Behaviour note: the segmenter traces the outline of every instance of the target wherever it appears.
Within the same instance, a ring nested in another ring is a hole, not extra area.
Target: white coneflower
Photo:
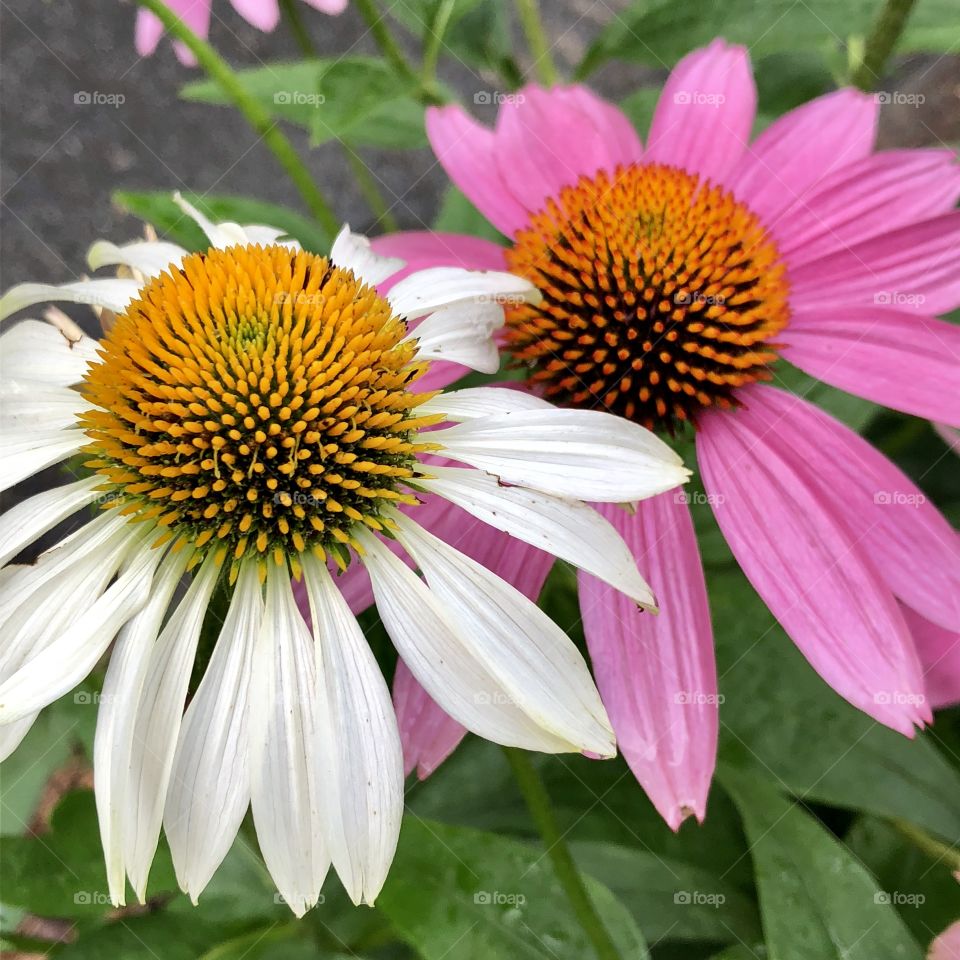
[[[211,249],[191,255],[169,243],[94,244],[91,265],[118,265],[126,277],[15,287],[2,300],[0,316],[49,299],[93,303],[112,313],[109,329],[99,345],[68,325],[23,321],[3,335],[2,489],[78,454],[89,475],[20,503],[0,519],[0,554],[4,563],[62,520],[94,502],[106,509],[29,566],[6,566],[0,576],[0,746],[9,754],[40,710],[84,679],[115,639],[99,712],[94,758],[96,795],[112,900],[123,904],[127,876],[141,900],[163,822],[182,889],[196,900],[229,849],[249,804],[267,866],[284,898],[299,916],[316,902],[331,862],[355,902],[374,900],[394,854],[403,807],[401,746],[385,680],[327,565],[357,554],[370,572],[383,621],[405,662],[438,703],[470,729],[499,743],[552,752],[615,753],[614,736],[584,660],[567,636],[519,592],[396,510],[428,486],[481,518],[589,570],[648,607],[654,600],[614,528],[578,499],[629,501],[682,484],[687,474],[672,451],[639,426],[598,412],[559,410],[520,392],[479,388],[447,394],[417,392],[418,380],[436,357],[486,368],[497,355],[489,334],[502,320],[501,301],[537,298],[531,284],[506,273],[435,269],[406,276],[384,297],[374,288],[404,265],[372,254],[366,240],[343,229],[328,258],[303,251],[268,228],[211,223],[182,203],[210,237]],[[228,609],[203,678],[184,712],[201,629],[217,589],[228,593]],[[295,602],[290,576],[304,580],[313,620],[308,626]],[[423,580],[384,545],[384,534],[399,541],[423,572]],[[430,467],[427,453],[479,468]]]

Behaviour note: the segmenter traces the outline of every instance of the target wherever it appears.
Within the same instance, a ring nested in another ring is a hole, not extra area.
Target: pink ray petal
[[[230,0],[232,6],[245,20],[257,29],[263,32],[272,32],[278,24],[280,19],[279,0]]]
[[[867,556],[887,587],[904,602],[946,628],[960,630],[960,541],[948,522],[922,492],[899,468],[859,435],[818,408],[793,395],[768,387],[758,386],[750,390],[749,401],[756,410],[755,421],[764,416],[768,427],[795,459],[806,465],[807,471],[844,520],[859,550]]]
[[[858,161],[870,154],[873,145],[879,106],[872,96],[847,89],[825,95],[789,112],[769,126],[747,150],[738,169],[730,178],[729,185],[739,199],[745,202],[770,225],[776,225],[781,214],[819,187],[824,178],[841,167]]]
[[[438,266],[455,266],[476,270],[505,270],[504,247],[485,239],[463,235],[425,231],[406,231],[380,236],[371,240],[373,250],[381,256],[399,258],[405,261],[406,266],[378,288],[384,293],[388,292],[391,286],[415,271]]]
[[[426,130],[434,154],[450,178],[490,222],[509,237],[528,222],[528,213],[510,191],[497,166],[494,133],[474,120],[459,106],[430,107],[426,113]]]
[[[891,305],[898,309],[928,316],[948,312],[960,303],[960,210],[897,229],[812,261],[790,271],[793,307],[798,310],[817,308],[835,309],[841,305]]]
[[[674,831],[691,814],[702,821],[716,758],[718,727],[718,695],[710,614],[698,547],[689,511],[681,496],[671,492],[638,503],[635,516],[613,504],[600,504],[596,508],[616,527],[656,591],[660,605],[659,616],[641,612],[627,597],[586,573],[579,574],[580,605],[595,677],[624,757],[656,808]]]
[[[960,921],[956,921],[937,937],[930,946],[927,960],[960,960]]]
[[[530,211],[541,210],[546,197],[557,197],[563,187],[576,184],[580,176],[591,176],[602,169],[611,172],[620,164],[628,164],[640,158],[642,147],[639,138],[626,117],[617,109],[582,87],[545,89],[529,84],[499,108],[495,134],[495,157],[502,178],[516,198]]]
[[[793,205],[776,225],[776,237],[781,254],[794,267],[906,225],[938,216],[954,208],[960,193],[960,167],[952,150],[914,150],[883,151],[843,167],[811,190],[809,196]]]
[[[877,720],[909,736],[931,716],[925,702],[922,670],[909,631],[893,596],[868,555],[849,531],[845,504],[838,500],[837,489],[824,493],[819,473],[829,467],[824,457],[808,463],[795,453],[800,429],[766,401],[770,390],[751,389],[743,398],[750,406],[735,412],[717,411],[703,417],[697,439],[698,459],[705,486],[714,499],[714,512],[722,531],[746,576],[814,668],[841,696]],[[829,439],[827,431],[820,431],[812,440]]]
[[[665,84],[653,117],[645,159],[679,167],[721,183],[725,182],[743,156],[748,146],[756,112],[757,95],[748,53],[744,47],[731,45],[718,38],[708,46],[691,52],[675,66]]]
[[[784,357],[804,371],[829,384],[877,403],[920,417],[960,425],[960,391],[956,386],[960,370],[960,326],[943,321],[883,307],[820,308],[796,311],[782,337],[786,345],[781,351]]]
[[[907,606],[903,606],[904,616],[913,636],[924,671],[927,697],[932,708],[940,709],[960,704],[960,632],[949,631],[925,618]]]
[[[344,11],[348,4],[348,0],[304,0],[308,5],[317,10],[328,15],[338,15]]]

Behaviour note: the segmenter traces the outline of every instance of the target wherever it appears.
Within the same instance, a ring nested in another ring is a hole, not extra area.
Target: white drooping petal
[[[517,589],[469,557],[434,536],[404,514],[396,513],[399,541],[418,564],[433,592],[457,626],[477,659],[485,664],[523,711],[545,729],[581,750],[607,757],[616,755],[614,735],[589,669],[575,644],[553,620]]]
[[[628,548],[613,526],[594,509],[580,501],[558,497],[523,487],[502,485],[491,475],[477,470],[430,465],[424,468],[433,476],[417,478],[418,485],[445,498],[490,525],[572,564],[604,581],[624,593],[642,607],[655,611],[656,601],[650,588],[642,577]]]
[[[286,569],[270,564],[267,577],[265,608],[255,649],[250,699],[250,774],[251,804],[258,841],[267,867],[287,905],[299,918],[317,902],[330,863],[324,840],[323,788],[320,783],[319,722],[328,709],[317,681],[315,659],[309,632],[296,604]]]
[[[0,518],[0,565],[5,564],[38,538],[78,510],[96,500],[99,495],[96,489],[103,479],[95,475],[66,485],[55,487],[27,499],[7,510]]]
[[[494,332],[504,325],[503,307],[496,303],[466,303],[440,308],[425,318],[405,339],[417,341],[417,356],[421,359],[440,360],[459,363],[481,372],[491,374],[499,370],[500,358],[498,348],[493,336]]]
[[[509,273],[497,271],[472,271],[455,267],[435,267],[413,273],[396,284],[389,293],[387,298],[396,314],[412,320],[444,307],[471,302],[508,306],[539,302],[541,297],[535,286],[524,279]]]
[[[262,595],[256,563],[250,562],[243,565],[215,648],[203,678],[185,714],[173,767],[163,821],[180,887],[195,903],[232,845],[250,801],[249,754],[249,692],[254,648],[260,627],[263,608]]]
[[[156,640],[169,605],[189,558],[189,551],[167,553],[155,576],[147,603],[121,630],[112,651],[100,699],[94,745],[94,784],[99,824],[111,902],[116,906],[125,905],[126,877],[124,833],[127,795],[130,789],[130,757],[136,718],[143,686]]]
[[[119,246],[107,241],[101,240],[94,243],[87,252],[87,260],[92,271],[105,266],[123,265],[137,271],[148,278],[154,278],[163,272],[178,268],[187,251],[178,245],[161,241],[138,241]]]
[[[357,278],[367,285],[375,286],[405,267],[403,259],[380,256],[373,251],[369,239],[365,236],[351,232],[349,226],[344,225],[335,240],[330,253],[330,259],[336,266],[351,270]]]
[[[670,490],[686,482],[690,475],[675,452],[644,427],[606,412],[556,408],[547,410],[522,410],[465,422],[430,433],[430,440],[443,445],[442,454],[493,474],[504,482],[532,487],[548,493],[599,502],[626,502],[639,500]]]
[[[0,337],[0,369],[4,378],[14,378],[26,375],[31,380],[64,387],[80,383],[86,374],[89,364],[97,361],[98,341],[86,336],[76,337],[68,336],[54,325],[27,318],[18,323]]]
[[[33,428],[0,431],[0,491],[6,490],[25,479],[52,465],[65,460],[89,442],[88,435],[79,429],[64,429],[40,430]]]
[[[124,815],[124,854],[131,883],[139,899],[143,902],[150,868],[156,850],[170,774],[182,720],[183,709],[200,633],[219,571],[211,553],[204,562],[153,646],[137,708],[130,754],[130,775]]]
[[[403,765],[402,748],[390,694],[376,660],[357,621],[324,564],[308,553],[301,558],[312,617],[318,681],[325,690],[329,721],[321,726],[320,752],[323,757],[327,795],[326,833],[333,863],[352,902],[372,904],[386,878],[396,848],[403,812]]]
[[[218,248],[225,248],[233,245],[246,244],[248,239],[242,227],[234,223],[226,222],[215,224],[204,215],[194,206],[184,199],[178,191],[173,194],[173,199],[177,206],[201,228],[212,246]]]
[[[42,431],[57,430],[77,425],[77,416],[91,407],[77,391],[66,387],[56,386],[40,381],[4,378],[0,383],[0,429],[15,431]]]
[[[140,285],[136,280],[121,278],[95,278],[56,285],[39,283],[26,283],[15,286],[0,298],[0,321],[22,309],[40,303],[60,301],[77,303],[108,309],[119,313],[124,311],[131,300],[138,295]]]
[[[444,414],[448,420],[460,422],[520,411],[555,410],[552,404],[540,397],[522,390],[497,387],[477,387],[439,393],[418,407],[418,415]]]
[[[160,552],[147,547],[142,531],[135,531],[125,539],[123,565],[115,581],[71,623],[70,627],[28,660],[15,674],[0,684],[0,723],[14,722],[33,713],[62,696],[88,675],[126,621],[138,611],[147,600],[153,573],[160,558]]]
[[[524,712],[486,664],[480,660],[462,634],[463,625],[454,622],[424,582],[372,534],[362,531],[357,535],[363,549],[363,563],[370,575],[378,611],[395,646],[413,674],[439,706],[468,729],[493,742],[549,753],[571,752],[583,749],[543,728]]]

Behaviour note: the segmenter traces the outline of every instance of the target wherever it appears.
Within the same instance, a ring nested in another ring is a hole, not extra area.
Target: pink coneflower
[[[665,84],[645,147],[624,114],[581,87],[524,89],[501,107],[494,130],[482,127],[457,106],[431,109],[426,122],[435,153],[455,184],[511,240],[508,248],[471,238],[421,233],[383,239],[380,252],[400,251],[412,265],[451,263],[510,268],[541,288],[543,302],[509,311],[507,347],[529,370],[534,387],[560,405],[605,409],[671,434],[693,423],[701,476],[720,527],[748,579],[812,665],[841,696],[879,721],[909,736],[932,717],[924,673],[937,674],[937,658],[956,659],[960,613],[960,549],[948,522],[904,474],[858,435],[801,397],[764,383],[779,355],[824,382],[913,415],[960,425],[960,329],[934,317],[960,304],[960,172],[949,150],[873,151],[878,107],[876,98],[847,88],[819,98],[781,117],[751,143],[757,97],[747,52],[718,40],[682,59]],[[589,574],[580,576],[580,605],[597,681],[626,759],[662,815],[674,829],[690,814],[702,818],[715,758],[718,716],[711,623],[698,547],[685,497],[668,494],[638,504],[634,513],[607,504],[600,509],[630,545],[662,601],[660,617],[645,616]],[[402,669],[394,698],[407,712],[407,764],[429,773],[453,741],[449,726],[421,722],[430,709]],[[472,550],[496,557],[506,548],[495,534],[472,537]],[[949,690],[936,689],[936,703],[958,699],[956,670]],[[509,543],[509,562],[524,570],[523,545]],[[920,653],[911,629],[924,632]]]
[[[279,0],[229,0],[238,14],[254,27],[264,32],[270,32],[276,28],[280,19]],[[208,36],[211,16],[212,0],[166,0],[166,4],[194,33],[203,38]],[[135,29],[135,47],[139,56],[148,56],[153,54],[164,31],[160,20],[148,10],[139,9]],[[321,12],[331,15],[340,14],[346,8],[347,0],[304,0],[308,5]],[[195,58],[183,44],[175,41],[174,46],[177,57],[182,63],[192,66],[196,63]]]

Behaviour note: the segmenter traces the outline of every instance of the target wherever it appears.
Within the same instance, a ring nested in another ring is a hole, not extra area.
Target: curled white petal
[[[98,278],[55,285],[39,283],[23,283],[12,288],[0,298],[0,320],[22,309],[40,303],[55,301],[70,302],[108,309],[118,313],[124,311],[130,302],[138,295],[140,285],[136,280],[120,278]]]
[[[79,384],[85,376],[90,363],[96,362],[98,341],[85,336],[69,336],[52,324],[30,319],[19,322],[0,336],[0,356],[4,377],[28,375],[31,380],[62,387]]]
[[[123,265],[137,271],[147,278],[152,278],[179,265],[187,251],[178,245],[161,241],[138,241],[119,246],[103,239],[94,243],[87,252],[87,260],[91,269],[95,270],[105,266]]]
[[[375,286],[405,267],[403,259],[380,256],[373,251],[369,240],[366,236],[350,232],[349,226],[344,225],[335,240],[329,257],[335,265],[352,271],[356,277],[366,284]]]
[[[422,415],[444,414],[448,420],[459,422],[519,411],[553,410],[554,406],[540,397],[522,390],[498,387],[478,387],[443,392],[433,397],[420,406],[418,410]]]
[[[422,359],[442,360],[462,364],[480,372],[491,374],[499,369],[500,359],[498,347],[493,337],[494,332],[503,325],[503,310],[497,303],[467,303],[443,307],[430,314],[405,339],[417,341],[417,356]]]
[[[541,299],[539,292],[529,281],[509,273],[497,271],[472,271],[454,267],[435,267],[413,273],[396,284],[387,297],[395,313],[411,321],[446,306],[471,302],[495,304],[501,307],[520,304],[525,302],[536,303]]]

